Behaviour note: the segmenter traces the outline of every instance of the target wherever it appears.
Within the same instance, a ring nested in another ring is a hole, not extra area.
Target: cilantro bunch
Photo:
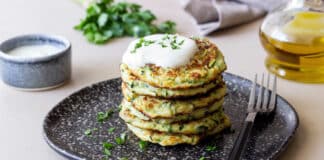
[[[118,37],[126,36],[141,37],[152,34],[159,33],[175,33],[175,23],[171,21],[166,21],[158,25],[152,22],[157,18],[151,11],[147,10],[141,10],[141,6],[137,4],[132,3],[122,2],[114,3],[113,0],[99,0],[88,7],[86,11],[86,16],[74,29],[82,31],[84,35],[88,41],[97,44],[101,44],[106,42],[111,39]]]

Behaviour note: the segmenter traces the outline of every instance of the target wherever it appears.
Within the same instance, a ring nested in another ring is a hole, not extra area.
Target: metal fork
[[[263,115],[267,115],[273,111],[275,107],[276,103],[276,94],[277,82],[277,78],[278,77],[274,76],[272,84],[272,91],[271,96],[269,102],[269,92],[270,74],[268,74],[267,79],[267,85],[268,86],[264,87],[264,74],[262,74],[261,84],[259,88],[259,91],[257,97],[257,101],[255,105],[257,82],[257,75],[255,75],[255,77],[252,88],[250,94],[248,106],[247,110],[248,114],[243,125],[243,127],[239,134],[239,135],[235,142],[234,146],[231,151],[228,160],[239,160],[242,155],[242,154],[245,149],[247,142],[248,139],[253,126],[255,118],[257,114]]]

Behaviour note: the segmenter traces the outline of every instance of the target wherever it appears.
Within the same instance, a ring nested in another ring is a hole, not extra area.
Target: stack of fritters
[[[222,72],[227,68],[222,54],[214,44],[205,39],[195,39],[198,50],[187,65],[176,68],[163,68],[153,64],[133,69],[125,64],[121,64],[121,70],[123,82],[122,87],[124,98],[121,104],[121,108],[120,117],[126,122],[129,129],[142,140],[166,146],[185,143],[195,145],[204,137],[217,133],[230,126],[230,122],[227,116],[224,114],[222,106],[226,92],[226,87],[221,75]]]

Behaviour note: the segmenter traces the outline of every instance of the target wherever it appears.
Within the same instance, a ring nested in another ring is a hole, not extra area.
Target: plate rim
[[[44,118],[42,125],[42,133],[43,137],[46,142],[54,151],[63,156],[70,159],[77,160],[84,160],[87,158],[83,158],[75,154],[68,150],[65,150],[54,144],[50,139],[46,132],[46,122],[51,113],[63,102],[69,97],[70,97],[86,89],[92,88],[93,86],[109,81],[120,79],[120,77],[115,77],[117,78],[113,78],[93,83],[75,91],[74,91],[70,94],[61,100],[53,107],[49,110]],[[277,159],[287,148],[288,146],[292,141],[295,136],[297,131],[299,127],[299,117],[297,112],[293,105],[290,103],[283,97],[278,94],[277,95],[281,100],[285,102],[292,111],[293,114],[296,120],[294,125],[294,129],[290,135],[287,138],[282,147],[272,154],[271,155],[270,159],[273,160]],[[245,81],[249,81],[250,83],[254,83],[249,79],[242,76],[227,72],[222,73],[231,76],[236,77],[240,79]]]
[[[54,144],[52,140],[50,140],[50,139],[46,132],[46,122],[51,113],[63,102],[69,97],[70,97],[86,89],[88,89],[98,84],[106,82],[120,79],[120,77],[115,77],[117,78],[112,78],[110,79],[92,83],[91,85],[88,85],[74,91],[70,94],[65,97],[61,100],[53,107],[47,112],[42,123],[42,135],[47,144],[57,153],[69,159],[78,160],[86,160],[86,158],[82,158],[79,156],[74,154],[69,151],[65,150]]]

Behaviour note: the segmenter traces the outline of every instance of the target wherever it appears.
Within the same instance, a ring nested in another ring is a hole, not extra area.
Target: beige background
[[[65,86],[54,90],[42,92],[26,92],[16,91],[0,82],[0,160],[16,160],[20,159],[37,160],[53,160],[64,159],[49,148],[42,137],[42,125],[43,119],[47,112],[56,104],[65,97],[87,85],[100,81],[119,76],[119,64],[122,54],[131,38],[125,38],[112,41],[108,44],[100,46],[89,44],[84,38],[81,33],[71,29],[85,13],[82,7],[71,0],[0,0],[0,37],[1,41],[13,36],[25,33],[47,33],[63,35],[72,42],[73,54],[73,80]],[[279,93],[295,106],[300,116],[300,126],[295,139],[289,146],[287,151],[283,153],[280,159],[287,160],[319,160],[324,158],[324,115],[324,85],[302,84],[279,79]],[[225,54],[228,66],[228,71],[251,79],[254,73],[260,73],[265,72],[264,61],[265,55],[258,38],[258,28],[262,20],[258,20],[252,23],[213,34],[209,37],[218,45]],[[197,34],[194,26],[191,22],[190,17],[183,12],[177,1],[167,0],[137,0],[137,2],[150,9],[162,20],[170,19],[177,22],[179,33],[189,36]]]

